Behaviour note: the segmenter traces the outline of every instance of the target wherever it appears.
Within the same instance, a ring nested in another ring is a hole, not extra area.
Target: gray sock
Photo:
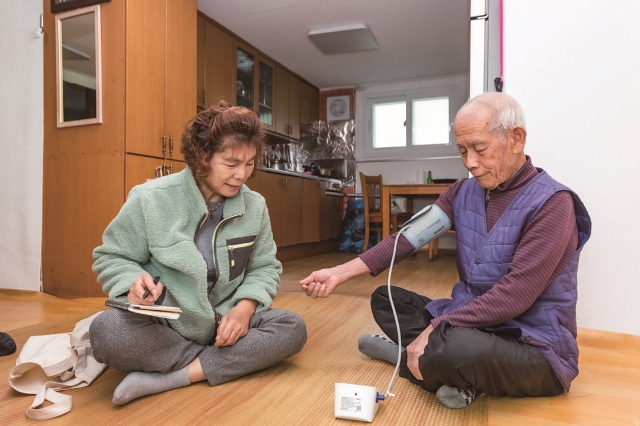
[[[456,408],[464,408],[472,403],[476,395],[476,390],[473,389],[465,390],[454,388],[443,385],[437,390],[436,395],[437,399],[444,405],[449,408],[455,409]]]
[[[154,372],[133,372],[128,374],[117,387],[114,392],[112,402],[116,405],[123,405],[134,399],[144,396],[158,393],[173,389],[190,385],[190,382],[187,367],[183,369],[166,374]]]
[[[398,345],[382,336],[370,334],[367,334],[360,337],[358,343],[358,348],[360,352],[371,358],[388,362],[396,365],[398,358]]]

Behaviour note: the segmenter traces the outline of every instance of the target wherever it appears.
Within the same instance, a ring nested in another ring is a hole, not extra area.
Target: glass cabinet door
[[[274,123],[273,118],[273,67],[262,61],[259,61],[259,79],[258,83],[259,87],[258,112],[261,121],[268,127],[272,127]]]
[[[236,105],[245,107],[254,110],[254,70],[255,56],[252,54],[240,48],[237,48],[237,57],[236,72],[237,76],[236,89]]]

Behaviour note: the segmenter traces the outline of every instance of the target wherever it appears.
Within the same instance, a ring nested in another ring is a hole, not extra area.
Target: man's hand
[[[308,296],[314,299],[319,297],[324,298],[328,297],[338,285],[342,284],[342,282],[334,270],[336,268],[331,268],[312,272],[308,277],[300,281],[299,283]]]
[[[132,285],[127,296],[129,303],[143,305],[152,305],[162,293],[163,287],[162,283],[154,284],[153,279],[150,274],[144,273],[140,277],[135,280]],[[147,298],[142,298],[147,289],[151,292]]]
[[[217,331],[214,346],[218,347],[234,345],[241,337],[247,335],[249,327],[249,322],[255,311],[259,302],[248,299],[242,299],[237,303],[235,307],[228,311],[221,319]]]
[[[430,333],[433,331],[433,326],[429,324],[429,327],[422,332],[406,349],[407,355],[407,366],[413,375],[415,377],[420,380],[424,380],[419,368],[419,357],[423,355],[427,346]]]
[[[312,298],[326,298],[334,291],[337,286],[356,276],[372,272],[359,257],[346,263],[330,268],[312,272],[309,276],[299,282],[299,283],[308,296]]]

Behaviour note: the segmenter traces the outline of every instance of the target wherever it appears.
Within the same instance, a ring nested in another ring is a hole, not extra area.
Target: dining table
[[[448,183],[442,184],[438,184],[385,184],[381,185],[380,194],[381,197],[380,202],[381,207],[383,224],[382,229],[382,239],[386,238],[390,233],[391,199],[392,196],[398,196],[406,199],[406,211],[413,214],[413,198],[428,198],[437,199],[452,184]]]

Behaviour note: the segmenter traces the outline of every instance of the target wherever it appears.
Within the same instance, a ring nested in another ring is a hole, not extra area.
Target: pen
[[[144,293],[143,295],[143,299],[145,299],[149,296],[150,292],[151,291],[147,288]],[[159,282],[160,278],[160,276],[155,276],[153,280],[153,283],[156,284]]]

